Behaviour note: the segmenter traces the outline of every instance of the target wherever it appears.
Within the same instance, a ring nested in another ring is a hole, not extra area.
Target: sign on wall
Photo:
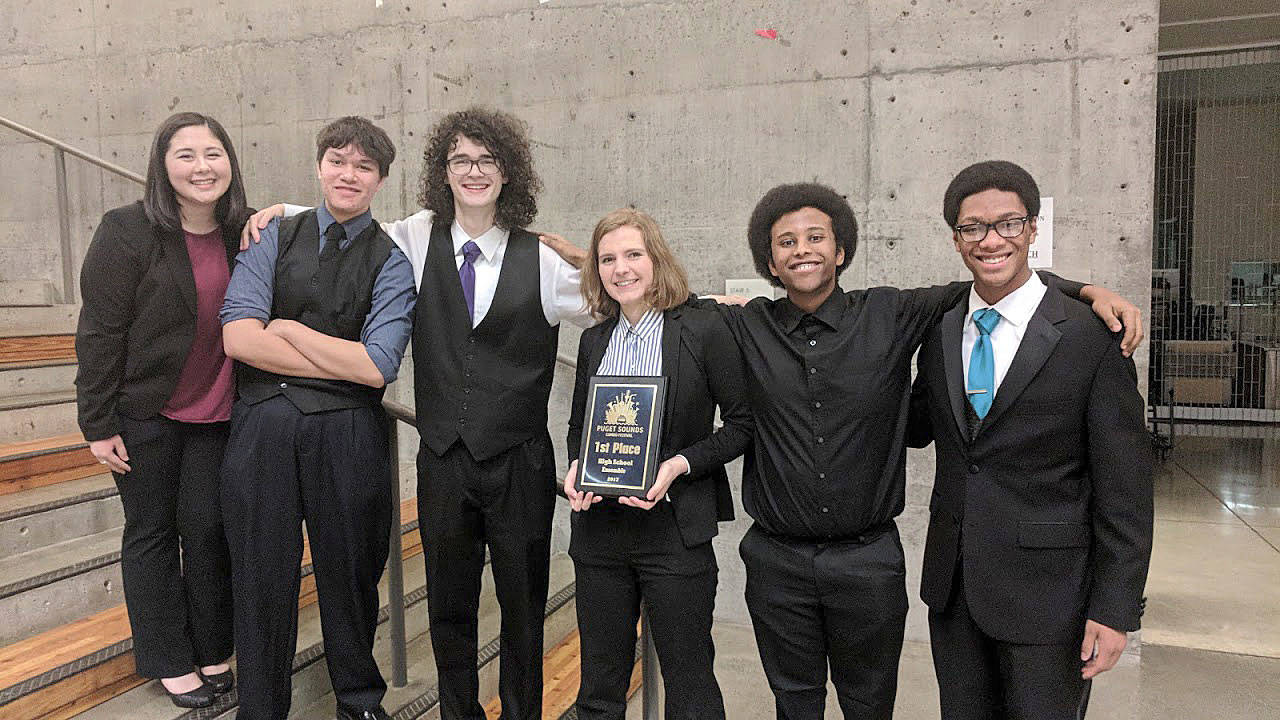
[[[1035,242],[1029,248],[1028,264],[1032,268],[1052,268],[1053,240],[1053,197],[1042,197],[1040,210],[1037,222],[1037,234]]]

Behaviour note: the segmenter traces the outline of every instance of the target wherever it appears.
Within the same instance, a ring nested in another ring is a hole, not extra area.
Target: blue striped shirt
[[[599,375],[662,376],[662,356],[661,351],[663,323],[663,312],[650,308],[633,327],[620,312],[617,325],[612,334],[598,370]]]

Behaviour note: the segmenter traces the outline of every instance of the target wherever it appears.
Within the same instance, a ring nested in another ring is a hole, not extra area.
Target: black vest
[[[520,229],[511,230],[492,304],[482,322],[472,330],[463,295],[448,223],[433,223],[422,281],[424,292],[417,303],[413,342],[415,397],[419,432],[425,445],[440,456],[460,437],[475,460],[486,460],[524,441],[547,432],[547,408],[558,344],[558,326],[548,326],[539,291],[539,242],[536,236]]]
[[[358,341],[372,303],[373,285],[394,244],[375,221],[322,267],[319,258],[320,238],[315,210],[310,210],[282,221],[279,228],[279,245],[275,271],[271,317],[295,320],[321,333],[346,340]],[[282,393],[304,414],[378,405],[385,390],[352,382],[284,376],[258,369],[243,363],[237,363],[239,393],[242,400],[253,405]]]

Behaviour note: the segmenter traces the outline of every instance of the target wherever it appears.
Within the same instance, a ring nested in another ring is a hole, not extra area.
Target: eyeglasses
[[[484,175],[493,175],[500,172],[499,164],[495,158],[485,155],[476,161],[464,156],[455,156],[447,160],[447,168],[453,175],[462,176],[469,174],[473,166],[478,168],[480,173]]]
[[[982,241],[991,229],[995,230],[998,236],[1007,239],[1017,238],[1023,231],[1027,222],[1032,218],[1028,216],[1004,219],[993,223],[974,223],[957,226],[953,228],[963,241],[972,243]]]

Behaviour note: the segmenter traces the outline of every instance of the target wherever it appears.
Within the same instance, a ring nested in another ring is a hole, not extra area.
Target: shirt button
[[[968,469],[971,474],[977,474],[979,471],[979,467],[975,464],[971,464]]]
[[[817,373],[817,369],[816,367],[812,367],[810,368],[809,369],[809,374],[815,374]]]
[[[470,337],[468,341],[469,341],[470,344],[475,344],[476,342],[476,338],[474,337]]]
[[[819,472],[821,473],[818,473],[818,478],[821,479],[825,479],[827,475],[823,472]]]
[[[825,506],[821,508],[821,512],[823,513],[827,513],[829,512],[829,508]]]
[[[283,382],[282,381],[279,385],[279,387],[283,389],[286,388],[287,388],[287,383]]]
[[[818,444],[823,444],[825,441],[824,437],[820,436],[818,436],[816,440]]]
[[[816,340],[812,339],[807,343],[811,346],[816,346],[817,343]]]
[[[814,401],[813,405],[815,409],[821,409],[822,405],[823,404],[819,401]]]

